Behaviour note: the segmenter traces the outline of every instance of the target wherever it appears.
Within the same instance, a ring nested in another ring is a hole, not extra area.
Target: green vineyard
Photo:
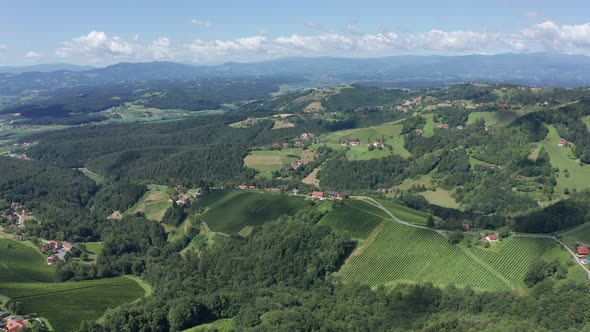
[[[363,239],[367,238],[373,229],[385,220],[386,214],[381,210],[367,203],[360,201],[348,201],[342,207],[338,207],[323,218],[319,223],[329,226],[335,231],[339,233],[347,232],[352,237],[358,239]]]
[[[373,286],[382,285],[391,285],[397,282],[431,282],[438,285],[453,284],[471,287],[482,290],[515,290],[524,287],[523,279],[531,262],[556,246],[552,239],[536,238],[512,237],[486,248],[481,245],[470,246],[449,244],[444,236],[434,231],[409,227],[364,211],[347,204],[343,207],[337,209],[323,219],[322,223],[331,226],[338,232],[346,231],[360,239],[365,239],[374,227],[383,221],[383,227],[374,239],[369,239],[363,250],[352,255],[346,264],[338,273],[344,282],[357,282]]]

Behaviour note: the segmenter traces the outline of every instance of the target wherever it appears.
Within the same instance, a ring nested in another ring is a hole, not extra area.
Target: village
[[[12,315],[5,311],[2,311],[0,307],[0,330],[7,332],[14,332],[25,329],[30,326],[27,316],[20,316]]]

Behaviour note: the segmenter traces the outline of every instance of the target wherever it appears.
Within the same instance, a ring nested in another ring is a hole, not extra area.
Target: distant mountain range
[[[63,70],[70,71],[85,71],[90,70],[96,68],[91,66],[83,66],[64,63],[53,63],[51,64],[41,64],[26,66],[0,66],[0,73],[6,73],[17,74],[29,72],[50,72]]]
[[[451,56],[396,56],[377,58],[343,58],[329,57],[307,58],[287,58],[256,63],[237,63],[233,62],[212,66],[196,66],[171,62],[121,63],[101,68],[89,68],[59,64],[16,68],[8,67],[0,67],[0,82],[0,95],[18,94],[28,90],[49,90],[66,87],[130,82],[137,81],[186,81],[209,78],[256,77],[270,76],[277,77],[303,77],[312,85],[350,83],[354,82],[382,86],[415,88],[429,86],[440,86],[445,84],[469,81],[482,82],[501,82],[541,86],[554,86],[567,87],[590,86],[590,56],[542,53]],[[60,69],[56,71],[49,71],[52,67]],[[3,68],[13,68],[7,73]]]

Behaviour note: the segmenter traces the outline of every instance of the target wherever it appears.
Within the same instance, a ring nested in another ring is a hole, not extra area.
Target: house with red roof
[[[337,193],[335,197],[335,198],[339,200],[343,200],[347,198],[349,196],[345,193]]]
[[[559,143],[558,142],[558,146],[563,147],[567,147],[569,143],[566,139],[561,139]]]
[[[280,147],[280,143],[276,142],[275,142],[271,145],[276,148],[276,147]]]
[[[69,252],[75,247],[70,243],[65,241],[62,244],[63,248],[67,250]]]
[[[496,234],[490,234],[486,236],[485,240],[490,243],[497,241],[498,239]]]
[[[590,251],[589,247],[584,245],[579,245],[577,248],[577,255],[580,257],[587,255]]]
[[[324,198],[324,192],[320,191],[313,191],[311,194],[311,198],[314,199],[320,199],[320,200]]]
[[[15,332],[26,327],[26,321],[24,318],[20,317],[12,317],[8,319],[5,329],[6,332]]]
[[[52,265],[56,263],[60,260],[59,256],[55,254],[53,254],[47,258],[47,263],[48,265]]]

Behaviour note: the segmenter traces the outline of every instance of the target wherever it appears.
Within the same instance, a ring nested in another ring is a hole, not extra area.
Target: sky
[[[120,62],[171,61],[195,64],[216,64],[229,61],[252,62],[295,56],[371,57],[416,54],[420,55],[493,54],[511,52],[558,52],[590,55],[590,0],[443,0],[382,1],[282,0],[231,1],[185,0],[103,0],[99,1],[69,0],[0,0],[0,65],[30,65],[40,63],[67,63],[102,66]]]

